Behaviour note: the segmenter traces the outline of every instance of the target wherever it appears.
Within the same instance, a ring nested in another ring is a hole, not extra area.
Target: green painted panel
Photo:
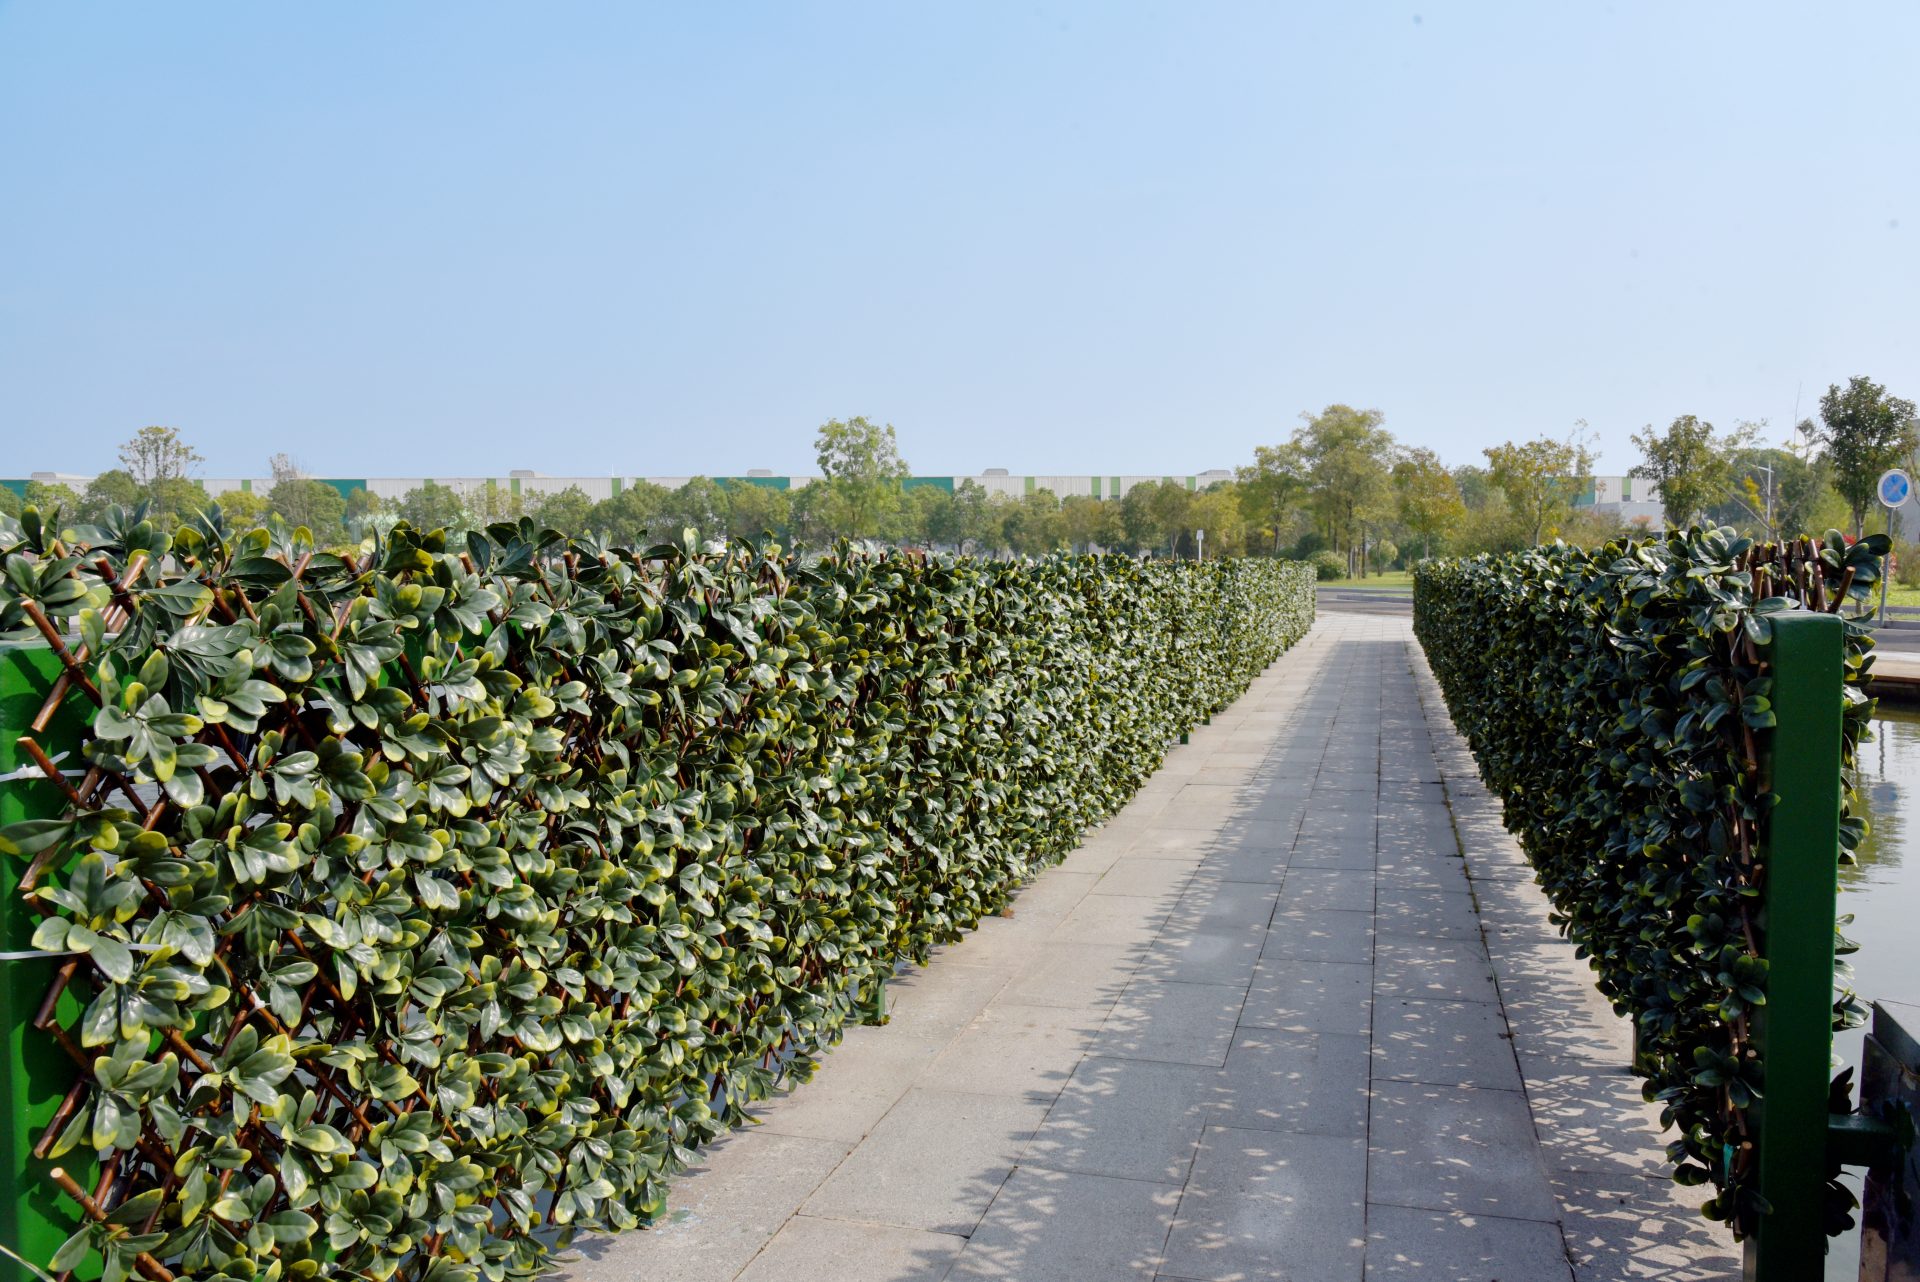
[[[343,498],[350,498],[353,492],[368,489],[368,484],[366,478],[319,478],[324,483],[334,488]]]
[[[253,494],[253,481],[249,478],[243,478],[240,483],[241,492],[249,494]]]
[[[74,1065],[50,1038],[30,1026],[53,981],[56,959],[29,957],[0,964],[0,1107],[0,1243],[43,1266],[77,1226],[80,1210],[60,1195],[46,1173],[61,1165],[84,1188],[94,1187],[96,1168],[85,1143],[52,1161],[32,1157],[33,1141],[49,1123],[77,1073]],[[17,742],[40,709],[60,670],[56,659],[45,645],[0,645],[0,726],[0,826],[29,819],[57,817],[65,802],[50,782],[33,774],[34,762]],[[11,857],[0,862],[0,947],[27,952],[38,917],[23,901],[18,882],[28,863]],[[87,727],[85,699],[69,698],[48,728],[36,737],[44,751],[70,767]],[[0,1282],[24,1282],[32,1276],[13,1259],[0,1255]],[[77,993],[71,987],[57,1010],[62,1023],[70,1027],[81,1011]],[[92,1259],[83,1276],[99,1277],[100,1263]]]
[[[929,486],[943,490],[949,494],[955,491],[955,478],[951,477],[923,476],[906,477],[902,482],[903,491],[925,486]]]
[[[25,479],[0,479],[0,486],[11,490],[24,501],[27,486],[30,482]]]
[[[1100,476],[1096,475],[1091,477],[1091,496],[1097,500],[1102,497],[1102,482]]]
[[[517,497],[521,494],[521,478],[510,478],[510,490],[511,494]],[[496,488],[495,482],[489,478],[488,485],[489,489]]]
[[[723,486],[753,486],[784,491],[791,488],[791,477],[781,476],[731,476],[711,478]]]
[[[624,483],[623,478],[616,476],[611,479],[611,494],[616,497],[622,493]]]
[[[1120,476],[1111,476],[1109,479],[1110,485],[1109,492],[1109,496],[1116,499],[1122,497],[1121,480]]]
[[[1189,491],[1197,491],[1197,476],[1191,475],[1186,478],[1186,486]]]
[[[1036,488],[1035,478],[1029,475],[1023,478],[1024,484],[1024,493],[1029,495],[1034,493]]]

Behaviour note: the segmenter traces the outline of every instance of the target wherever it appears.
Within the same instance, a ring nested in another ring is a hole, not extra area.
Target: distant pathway
[[[1628,1036],[1546,920],[1544,902],[1447,716],[1404,616],[1324,612],[1310,635],[1168,761],[1121,814],[973,935],[893,987],[890,1024],[852,1029],[812,1082],[761,1109],[762,1125],[727,1139],[675,1185],[670,1215],[658,1229],[588,1242],[568,1275],[583,1282],[940,1282],[984,1277],[1029,1282],[1468,1279],[1503,1282],[1735,1278],[1735,1254],[1660,1172],[1661,1136],[1625,1065]]]

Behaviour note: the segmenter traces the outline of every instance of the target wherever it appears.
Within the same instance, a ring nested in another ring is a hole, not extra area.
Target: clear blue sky
[[[1920,398],[1920,7],[1909,3],[1787,4],[899,3],[237,5],[16,2],[0,14],[0,474],[112,467],[114,445],[144,423],[173,423],[203,450],[206,475],[258,474],[280,448],[320,474],[659,474],[810,470],[813,426],[859,412],[895,423],[920,472],[1180,472],[1238,463],[1332,400],[1380,407],[1399,437],[1469,462],[1489,443],[1592,423],[1610,471],[1632,465],[1631,430],[1690,411],[1720,423],[1809,413],[1826,383],[1864,372]]]

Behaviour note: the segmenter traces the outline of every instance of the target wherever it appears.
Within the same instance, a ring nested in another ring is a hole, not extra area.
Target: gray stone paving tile
[[[802,1207],[805,1214],[827,1218],[857,1220],[963,1235],[972,1231],[1046,1113],[1047,1105],[1016,1097],[915,1089],[908,1092]]]
[[[1104,1011],[1113,1005],[1129,981],[1145,950],[1138,947],[1077,943],[1049,943],[1038,949],[1026,968],[1017,973],[998,1000],[1012,1003]]]
[[[910,1282],[943,1282],[966,1239],[961,1236],[882,1224],[860,1223],[802,1215],[791,1219],[739,1277],[738,1282]]]
[[[1256,967],[1240,1022],[1240,1028],[1267,1028],[1298,1032],[1328,1032],[1366,1036],[1371,1029],[1372,969],[1370,965],[1263,957]]]
[[[1277,887],[1284,879],[1290,856],[1285,847],[1253,846],[1243,847],[1228,845],[1208,855],[1195,869],[1198,874],[1219,881],[1246,882],[1265,882]]]
[[[1490,965],[1478,940],[1419,938],[1381,934],[1376,941],[1375,974],[1376,997],[1387,995],[1436,999],[1493,1002],[1497,999]]]
[[[1403,880],[1382,881],[1376,896],[1376,924],[1380,934],[1432,938],[1454,938],[1476,940],[1481,938],[1481,924],[1471,893],[1442,891],[1408,886]]]
[[[937,1090],[1051,1099],[1065,1084],[1085,1049],[1104,1021],[1105,1011],[1042,1005],[1018,1005],[999,1000],[988,1007],[921,1072],[915,1086]]]
[[[1116,946],[1145,947],[1151,943],[1170,912],[1171,904],[1159,897],[1131,897],[1112,895],[1088,895],[1063,919],[1053,936],[1055,942],[1095,943]]]
[[[1610,1062],[1528,1054],[1521,1057],[1520,1070],[1549,1164],[1558,1173],[1611,1177],[1636,1176],[1664,1179],[1667,1168],[1660,1147],[1652,1140],[1659,1136],[1659,1106],[1643,1101],[1640,1079],[1626,1067],[1623,1056]]]
[[[1023,1167],[1008,1180],[956,1262],[951,1279],[1004,1279],[1010,1282],[1086,1282],[1090,1279],[1153,1279],[1180,1194],[1177,1187],[1095,1175]]]
[[[1217,845],[1217,834],[1186,829],[1145,827],[1122,857],[1123,860],[1141,858],[1166,859],[1181,859],[1197,864]]]
[[[1411,999],[1382,995],[1373,1007],[1373,1075],[1375,1079],[1519,1090],[1522,1081],[1501,1007],[1487,1003]]]
[[[705,1282],[717,1278],[733,1279],[852,1148],[850,1143],[774,1134],[750,1138],[748,1133],[731,1136],[702,1152],[699,1165],[676,1179],[670,1188],[667,1211],[652,1228],[618,1237],[596,1236],[575,1244],[581,1258],[567,1273],[580,1282],[620,1282],[641,1275],[653,1282]]]
[[[1282,886],[1281,903],[1288,911],[1326,911],[1373,912],[1375,897],[1375,877],[1372,869],[1334,869],[1290,866]]]
[[[1742,1276],[1740,1248],[1728,1242],[1723,1227],[1700,1217],[1697,1208],[1711,1190],[1682,1188],[1664,1178],[1576,1176],[1554,1178],[1554,1189],[1560,1205],[1563,1229],[1578,1282],[1612,1282],[1627,1279],[1657,1279],[1661,1282],[1734,1282]]]
[[[1372,913],[1366,912],[1298,910],[1290,905],[1283,895],[1270,925],[1261,957],[1369,964],[1373,963],[1375,943]]]
[[[1064,864],[1047,872],[1019,892],[1012,902],[1011,911],[1015,918],[1042,916],[1055,920],[1065,916],[1090,891],[1104,871],[1104,867],[1098,871]]]
[[[972,965],[955,956],[940,957],[936,966],[910,967],[889,982],[885,993],[889,1021],[885,1028],[918,1037],[931,1037],[945,1042],[960,1031],[1008,984],[1019,967],[1015,964]]]
[[[1234,926],[1264,929],[1272,914],[1281,887],[1266,881],[1238,882],[1217,876],[1203,866],[1183,892],[1167,923],[1168,930],[1183,926]]]
[[[1424,890],[1448,893],[1467,894],[1473,891],[1465,861],[1454,855],[1427,853],[1412,855],[1390,851],[1383,847],[1378,857],[1376,873],[1381,886],[1393,885],[1412,890]]]
[[[1161,1276],[1207,1282],[1248,1282],[1252,1279],[1276,1279],[1285,1282],[1359,1282],[1364,1264],[1365,1143],[1360,1139],[1208,1127],[1170,1234]]]
[[[1525,1096],[1521,1092],[1381,1081],[1374,1082],[1369,1115],[1368,1198],[1375,1203],[1546,1221],[1555,1220],[1557,1211]]]
[[[1367,1211],[1366,1277],[1371,1282],[1489,1282],[1572,1282],[1573,1274],[1560,1228],[1557,1224],[1373,1204]]]
[[[1241,1027],[1208,1101],[1211,1124],[1241,1129],[1265,1129],[1315,1134],[1364,1136],[1366,1128],[1368,1081],[1368,1040],[1365,1036],[1331,1033],[1302,1033]]]
[[[1371,872],[1375,869],[1377,858],[1369,821],[1369,828],[1364,836],[1335,836],[1302,832],[1289,855],[1288,866],[1295,869],[1312,868]]]
[[[1140,977],[1177,982],[1246,986],[1259,959],[1265,930],[1255,926],[1229,924],[1216,925],[1202,919],[1197,925],[1170,921],[1138,967]]]
[[[762,1124],[753,1132],[858,1143],[874,1128],[913,1083],[916,1077],[941,1052],[946,1039],[919,1037],[891,1026],[849,1026],[840,1045],[825,1056],[811,1081],[749,1108]]]
[[[1218,1070],[1212,1066],[1094,1057],[1084,1059],[1020,1158],[1021,1164],[1137,1180],[1179,1184],[1185,1180],[1205,1122],[1204,1105]]]
[[[1180,859],[1130,858],[1118,861],[1094,886],[1091,893],[1166,899],[1170,905],[1193,875],[1196,865],[1190,860]]]
[[[1112,1011],[1089,1053],[1112,1057],[1219,1066],[1224,1063],[1247,991],[1243,985],[1177,983],[1136,976]]]

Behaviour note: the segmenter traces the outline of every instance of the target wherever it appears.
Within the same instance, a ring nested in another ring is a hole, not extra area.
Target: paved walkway
[[[972,936],[896,986],[889,1025],[853,1028],[813,1081],[761,1110],[762,1125],[729,1138],[676,1184],[671,1213],[658,1229],[586,1243],[568,1275],[583,1282],[956,1282],[980,1277],[1035,1282],[1449,1279],[1508,1282],[1737,1277],[1734,1253],[1659,1171],[1660,1135],[1624,1065],[1627,1035],[1546,921],[1542,897],[1479,784],[1403,617],[1330,613],[1231,708],[1176,752],[1125,811]]]

